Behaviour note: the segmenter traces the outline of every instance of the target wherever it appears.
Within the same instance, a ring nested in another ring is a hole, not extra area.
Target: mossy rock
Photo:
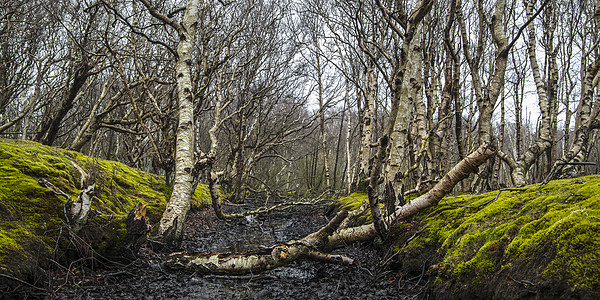
[[[147,216],[152,224],[157,224],[162,214],[171,191],[165,184],[164,178],[131,168],[121,163],[88,157],[76,152],[45,146],[34,142],[0,139],[0,272],[8,275],[35,283],[43,280],[50,259],[64,263],[91,251],[101,254],[114,249],[126,232],[124,221],[128,212],[139,202],[147,204]],[[88,174],[96,185],[92,208],[95,212],[93,217],[78,235],[82,238],[82,244],[76,247],[68,240],[64,214],[65,197],[58,196],[38,183],[41,178],[45,179],[75,199],[83,188],[79,168]],[[200,185],[196,191],[191,206],[196,208],[209,201],[208,187]],[[0,289],[15,282],[4,276],[0,280]]]
[[[402,224],[393,246],[397,254],[397,267],[407,276],[421,275],[424,265],[430,278],[429,291],[434,298],[466,299],[521,298],[579,298],[600,299],[600,176],[588,176],[579,178],[552,181],[545,185],[532,185],[524,187],[522,191],[502,191],[497,199],[498,191],[477,195],[465,195],[446,197],[436,206],[422,211],[408,224]],[[359,197],[354,197],[355,203],[363,200]]]

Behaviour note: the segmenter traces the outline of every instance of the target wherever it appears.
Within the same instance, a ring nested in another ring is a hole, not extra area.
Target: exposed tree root
[[[91,209],[92,199],[95,187],[95,183],[82,190],[77,199],[74,202],[71,197],[42,177],[38,182],[40,185],[45,187],[51,191],[56,195],[64,196],[67,199],[63,208],[66,220],[74,233],[78,233],[83,227],[87,221]],[[70,209],[66,208],[70,205]]]

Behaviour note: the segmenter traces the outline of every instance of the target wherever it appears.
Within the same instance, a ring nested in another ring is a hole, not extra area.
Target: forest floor
[[[390,255],[369,244],[356,244],[334,251],[346,255],[360,262],[358,266],[341,266],[308,261],[298,261],[287,266],[259,274],[231,276],[202,275],[170,270],[162,265],[168,254],[153,250],[149,244],[141,249],[139,258],[130,264],[98,268],[76,266],[53,275],[52,291],[28,294],[31,298],[54,299],[260,299],[389,299],[415,298],[426,294],[427,278],[422,275],[412,278],[403,278],[402,274],[391,271],[381,263]],[[181,250],[191,252],[239,252],[301,238],[326,224],[332,213],[328,213],[328,205],[293,207],[285,211],[230,221],[218,220],[210,208],[190,212]],[[230,212],[253,208],[263,204],[256,201],[248,201],[242,206],[229,205],[224,209]]]

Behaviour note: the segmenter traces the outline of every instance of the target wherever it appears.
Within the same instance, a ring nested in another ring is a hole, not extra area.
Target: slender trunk
[[[454,21],[454,16],[456,1],[452,0],[448,8],[448,18],[447,23],[444,29],[444,46],[445,56],[443,73],[444,75],[444,85],[442,89],[440,103],[438,111],[438,124],[436,129],[433,133],[431,140],[430,150],[432,163],[431,174],[432,179],[440,178],[447,166],[448,152],[444,147],[447,143],[448,138],[449,120],[446,119],[450,112],[453,95],[454,73],[453,69],[456,57],[452,44],[450,33],[452,29]]]
[[[369,161],[371,154],[371,143],[373,135],[374,112],[375,108],[375,100],[377,89],[377,79],[375,73],[375,69],[373,62],[369,62],[366,71],[366,79],[367,83],[365,101],[363,109],[362,124],[362,131],[360,147],[358,177],[360,181],[367,177],[369,173]]]
[[[514,88],[515,92],[514,104],[515,106],[515,129],[516,133],[515,142],[515,156],[519,160],[522,156],[522,145],[523,141],[522,136],[522,114],[523,94],[523,90],[524,86],[521,81],[522,80],[518,73]]]
[[[522,186],[527,183],[526,176],[527,171],[547,149],[551,149],[552,145],[551,127],[552,123],[551,109],[549,97],[549,94],[555,97],[555,86],[549,86],[556,83],[550,82],[545,83],[542,78],[535,51],[536,36],[533,22],[528,25],[529,38],[527,42],[528,48],[528,53],[534,80],[536,85],[541,116],[541,126],[539,131],[539,136],[536,142],[524,153],[522,158],[518,159],[516,168],[512,172],[513,183],[517,186]],[[533,17],[533,4],[530,0],[525,0],[527,18],[530,19]],[[552,64],[549,64],[549,69],[552,70]],[[551,70],[552,74],[553,77],[555,73]]]
[[[340,153],[340,149],[342,141],[342,138],[344,130],[344,121],[345,115],[343,112],[341,113],[339,129],[338,138],[336,146],[336,151],[334,163],[333,179],[333,183],[332,187],[335,191],[337,185],[337,181],[338,165]]]
[[[0,126],[0,133],[4,132],[7,129],[11,127],[19,121],[19,120],[24,119],[22,128],[21,139],[26,139],[27,132],[27,128],[29,123],[31,113],[33,109],[37,103],[40,97],[39,94],[40,89],[41,81],[40,75],[38,75],[38,79],[35,87],[33,95],[29,97],[29,101],[23,110],[17,116],[6,123]]]
[[[93,134],[99,127],[99,120],[97,112],[101,104],[106,97],[108,93],[109,84],[112,82],[110,80],[105,82],[102,89],[100,97],[96,101],[93,106],[89,116],[87,120],[79,130],[77,135],[69,147],[69,149],[80,152],[84,145],[90,141]]]
[[[326,182],[326,190],[329,195],[331,195],[332,191],[330,180],[330,174],[328,154],[327,139],[325,128],[325,108],[323,90],[323,82],[320,57],[320,53],[316,53],[316,62],[318,86],[319,113],[320,122],[321,140],[323,155],[324,170],[324,174]],[[318,47],[317,41],[315,41],[316,46]]]
[[[350,144],[351,140],[351,114],[349,94],[350,85],[349,80],[346,80],[346,88],[345,99],[347,118],[345,149],[346,149],[346,177],[347,183],[346,190],[348,194],[351,193],[352,187],[352,168]]]
[[[233,190],[231,198],[231,202],[240,203],[244,201],[243,190],[244,166],[245,157],[244,148],[244,141],[246,126],[246,117],[244,113],[240,111],[238,120],[239,120],[237,131],[237,146],[234,150],[234,159],[231,173],[233,178]],[[243,105],[239,105],[240,108]]]
[[[556,19],[555,14],[557,6],[555,2],[551,1],[546,8],[546,17],[550,23],[548,27],[547,40],[546,47],[548,47],[548,56],[547,81],[550,121],[550,141],[551,145],[547,151],[547,158],[545,170],[545,174],[550,172],[554,160],[556,159],[558,151],[557,146],[558,109],[558,91],[559,77],[557,61],[558,47],[554,48],[554,32],[556,28]]]
[[[423,83],[422,65],[418,64],[415,76],[416,81],[412,83],[413,87],[411,93],[414,93],[412,97],[414,102],[415,115],[413,128],[415,128],[415,138],[412,138],[417,142],[412,144],[415,148],[415,159],[411,162],[411,166],[416,163],[420,163],[421,169],[419,176],[423,178],[429,177],[428,162],[428,157],[427,148],[422,148],[427,144],[428,140],[427,112],[427,108],[424,102],[422,91]],[[424,160],[424,164],[420,162]]]
[[[465,141],[463,138],[463,131],[462,127],[463,121],[462,113],[463,109],[463,105],[461,104],[460,91],[460,62],[457,58],[454,62],[453,80],[452,87],[452,98],[454,106],[454,111],[455,115],[454,118],[455,126],[454,126],[459,159],[463,159],[466,155],[465,145]]]
[[[498,143],[498,149],[501,151],[503,147],[505,135],[505,95],[503,94],[500,101],[501,115]],[[492,189],[499,189],[499,177],[501,162],[498,158],[494,166],[494,171],[492,181]]]
[[[180,38],[177,50],[178,56],[176,64],[176,71],[178,98],[178,120],[175,155],[175,169],[173,191],[159,224],[159,234],[163,235],[166,240],[172,243],[179,243],[183,235],[183,229],[185,220],[190,207],[190,200],[193,193],[192,188],[192,171],[194,167],[193,155],[194,145],[194,125],[193,120],[194,116],[193,95],[190,66],[195,34],[199,11],[199,0],[188,0],[182,24],[183,29],[179,33]]]
[[[581,89],[582,91],[580,105],[577,111],[576,126],[573,138],[573,142],[567,153],[560,159],[555,162],[551,171],[546,178],[545,182],[568,171],[571,176],[575,175],[575,167],[566,168],[569,163],[575,163],[584,161],[587,154],[587,149],[589,142],[590,132],[594,127],[594,122],[598,116],[596,111],[592,114],[592,104],[594,93],[594,87],[593,82],[600,70],[600,59],[596,59],[586,70]]]
[[[69,82],[72,78],[72,82],[68,88],[63,94],[60,108],[59,109],[55,116],[42,125],[42,129],[37,134],[36,139],[46,145],[52,145],[57,137],[59,130],[64,118],[73,107],[81,89],[91,74],[89,72],[92,68],[86,61],[82,61],[76,68],[72,76],[68,76]]]

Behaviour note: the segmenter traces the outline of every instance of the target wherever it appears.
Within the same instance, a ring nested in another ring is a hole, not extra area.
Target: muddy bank
[[[368,244],[356,244],[335,251],[357,259],[361,265],[354,267],[333,265],[314,262],[295,262],[288,266],[259,274],[251,274],[240,276],[202,276],[198,274],[172,271],[161,265],[167,254],[154,249],[153,244],[149,243],[140,251],[140,258],[128,265],[94,269],[80,266],[55,274],[49,291],[29,291],[20,295],[48,299],[177,299],[189,297],[195,299],[273,299],[278,298],[319,299],[397,299],[406,296],[423,295],[423,289],[427,283],[427,277],[404,278],[401,273],[390,272],[381,262],[385,260],[385,253]],[[188,219],[185,237],[180,250],[195,252],[206,252],[243,251],[303,237],[328,223],[327,204],[314,207],[300,207],[282,212],[231,221],[217,220],[210,209],[193,211]],[[232,211],[251,208],[262,203],[254,202],[246,207],[228,206],[225,208]]]

